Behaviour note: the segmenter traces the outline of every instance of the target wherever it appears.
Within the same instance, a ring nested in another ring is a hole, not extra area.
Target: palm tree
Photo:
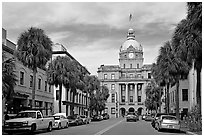
[[[59,85],[59,96],[57,95],[55,96],[58,96],[59,102],[59,113],[61,113],[61,106],[62,90],[62,86],[68,87],[68,85],[70,81],[69,77],[71,72],[67,71],[67,67],[68,68],[70,63],[70,59],[68,57],[64,57],[58,56],[49,64],[47,71],[47,75],[48,83],[52,85],[55,85],[57,88]]]
[[[200,109],[200,114],[201,112],[201,79],[202,59],[202,3],[200,2],[190,2],[186,4],[188,8],[188,13],[187,18],[182,20],[177,26],[172,39],[174,44],[173,44],[176,54],[176,56],[188,64],[190,68],[194,67],[196,69],[197,73],[197,88],[196,93],[197,99],[197,103]]]
[[[2,98],[7,100],[4,101],[8,102],[7,101],[11,100],[13,92],[14,92],[14,87],[16,84],[17,80],[14,69],[15,69],[15,59],[13,58],[7,58],[5,52],[3,52],[2,55]]]
[[[163,73],[164,75],[166,80],[169,80],[170,84],[172,85],[176,84],[176,96],[175,94],[176,100],[175,98],[176,104],[176,113],[178,120],[179,118],[179,80],[183,79],[187,75],[189,71],[189,68],[187,64],[179,58],[178,59],[175,55],[175,52],[171,43],[170,42],[166,42],[163,47],[160,48],[160,53],[157,59],[158,65],[159,63],[159,68],[161,68],[162,75]]]
[[[45,66],[46,64],[50,59],[52,55],[52,42],[49,37],[45,34],[43,30],[38,28],[32,27],[26,31],[20,34],[20,36],[17,41],[17,46],[18,44],[17,51],[17,57],[24,65],[33,70],[33,80],[34,80],[32,88],[32,102],[31,107],[35,107],[35,94],[36,78],[37,68],[45,69]]]

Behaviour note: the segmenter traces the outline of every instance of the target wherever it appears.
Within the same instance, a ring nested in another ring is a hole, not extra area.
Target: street
[[[159,132],[156,130],[151,126],[151,122],[149,122],[142,120],[135,122],[126,122],[126,119],[124,118],[112,118],[112,119],[100,121],[96,121],[89,123],[91,124],[85,125],[75,126],[71,126],[68,128],[63,129],[59,130],[54,129],[52,132],[42,131],[38,131],[33,134],[35,135],[183,135],[186,133],[179,131],[161,131]],[[26,133],[18,133],[18,135],[21,134],[28,134]]]

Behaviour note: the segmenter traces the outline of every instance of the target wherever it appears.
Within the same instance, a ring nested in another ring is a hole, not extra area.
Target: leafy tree
[[[86,95],[87,97],[89,93],[90,96],[92,100],[94,94],[94,90],[98,90],[100,86],[100,82],[98,81],[97,80],[96,76],[85,75],[84,79],[84,83],[85,85],[84,89],[86,93]],[[88,105],[86,101],[86,108],[88,108]]]
[[[36,78],[37,68],[45,69],[45,66],[48,61],[51,58],[52,54],[52,42],[49,37],[45,34],[43,30],[38,28],[32,27],[26,31],[20,34],[20,35],[17,41],[17,46],[18,44],[17,51],[17,57],[24,65],[33,70],[33,80],[34,80],[32,88],[32,102],[31,106],[34,107],[35,107],[35,94],[36,82]]]
[[[12,95],[14,91],[14,88],[16,84],[17,80],[15,73],[15,59],[13,58],[7,58],[5,52],[2,52],[2,98],[7,100],[6,101],[7,103],[7,101],[12,99]]]
[[[149,112],[150,109],[151,111],[154,110],[157,112],[158,108],[160,108],[161,104],[161,98],[163,94],[162,89],[162,88],[157,85],[156,85],[155,81],[151,81],[151,82],[146,88],[146,96],[145,105]],[[160,112],[160,109],[159,110]]]
[[[100,86],[100,82],[98,78],[95,76],[90,76],[86,78],[88,82],[87,81],[87,86],[90,94],[90,98],[91,96],[89,107],[91,111],[91,113],[94,111],[98,114],[99,111],[101,113],[105,108],[106,102],[109,96],[109,91],[107,87],[105,86]]]

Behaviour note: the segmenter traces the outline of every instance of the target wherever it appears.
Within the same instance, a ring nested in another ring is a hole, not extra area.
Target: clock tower
[[[134,35],[135,31],[133,29],[129,29],[128,31],[127,40],[121,45],[119,55],[119,59],[120,67],[123,68],[127,69],[130,68],[130,69],[132,68],[136,69],[136,68],[138,69],[142,67],[143,65],[143,59],[144,61],[143,54],[143,49],[140,43],[138,43],[135,39],[135,33]]]

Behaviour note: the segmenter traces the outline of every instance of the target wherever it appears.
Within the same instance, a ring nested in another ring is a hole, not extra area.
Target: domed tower
[[[127,40],[122,44],[120,48],[119,59],[120,67],[123,68],[141,68],[143,65],[143,59],[144,61],[143,54],[143,49],[140,43],[135,40],[135,32],[134,30],[130,28],[128,31]]]

